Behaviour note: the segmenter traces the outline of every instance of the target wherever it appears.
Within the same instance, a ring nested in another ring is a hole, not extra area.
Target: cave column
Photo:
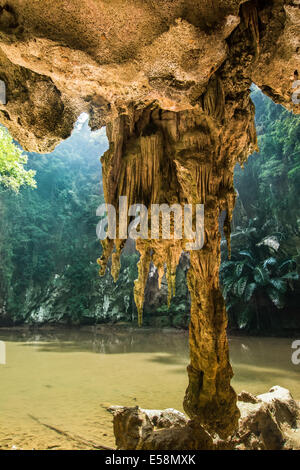
[[[230,253],[230,224],[235,201],[235,191],[233,185],[233,172],[234,164],[228,157],[231,148],[224,143],[225,125],[222,133],[214,133],[217,122],[212,122],[208,116],[201,115],[202,128],[195,124],[187,129],[181,137],[185,144],[186,151],[184,159],[179,157],[176,164],[177,176],[182,192],[182,196],[190,205],[204,204],[204,222],[203,226],[194,220],[194,226],[203,233],[203,249],[190,250],[190,245],[185,245],[190,253],[190,267],[187,278],[191,299],[191,314],[189,330],[190,363],[188,367],[189,384],[185,394],[184,407],[187,414],[210,432],[219,434],[220,437],[226,437],[234,432],[237,427],[239,416],[236,394],[230,384],[233,374],[229,359],[229,352],[227,334],[227,314],[219,283],[219,271],[221,260],[221,238],[219,222],[221,212],[226,211],[224,229]],[[225,130],[232,135],[229,125]]]
[[[202,250],[191,252],[191,265],[188,275],[188,284],[191,296],[191,317],[189,330],[190,364],[188,368],[189,383],[184,400],[184,409],[191,418],[195,419],[210,432],[216,432],[222,437],[227,437],[236,429],[239,415],[236,403],[237,399],[236,394],[230,384],[233,374],[229,359],[228,341],[226,332],[227,322],[227,316],[224,301],[219,286],[220,246],[220,236],[217,228],[219,211],[217,206],[208,210],[205,220],[214,220],[214,224],[207,224],[206,229],[208,239]]]
[[[228,243],[230,242],[230,222],[235,200],[235,193],[233,185],[233,171],[239,156],[248,154],[250,143],[256,139],[253,130],[253,111],[244,111],[244,107],[249,105],[247,84],[234,105],[229,101],[225,107],[225,94],[220,79],[214,78],[208,88],[203,99],[203,105],[191,110],[176,112],[161,109],[154,103],[150,106],[127,118],[127,122],[135,122],[134,126],[125,125],[126,119],[122,128],[117,128],[123,134],[120,140],[119,132],[110,133],[110,148],[103,157],[103,175],[107,189],[114,189],[105,192],[106,201],[116,207],[119,196],[128,196],[128,205],[143,203],[150,210],[152,204],[176,204],[193,206],[193,213],[197,204],[204,204],[204,244],[202,249],[193,251],[190,246],[191,240],[187,238],[179,239],[137,239],[137,248],[141,255],[139,266],[139,277],[135,284],[135,298],[141,325],[144,299],[144,291],[151,261],[157,268],[161,277],[166,266],[170,297],[174,292],[173,287],[176,269],[182,251],[189,250],[191,264],[188,276],[188,286],[191,294],[190,349],[190,364],[188,368],[189,383],[184,400],[184,409],[193,420],[212,434],[217,434],[223,438],[233,434],[237,427],[239,416],[236,394],[230,384],[233,374],[229,359],[228,341],[226,333],[227,317],[224,301],[219,287],[220,248],[219,215],[225,209],[227,214],[224,230]],[[109,254],[113,255],[114,245],[118,255],[121,244],[117,240],[111,244],[104,243],[104,254],[99,262],[104,273]],[[123,145],[116,145],[121,140]]]

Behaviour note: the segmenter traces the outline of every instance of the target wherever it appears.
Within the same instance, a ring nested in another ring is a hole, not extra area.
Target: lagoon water
[[[182,411],[182,402],[187,382],[186,367],[188,363],[188,333],[165,330],[114,330],[104,327],[96,332],[79,330],[47,331],[34,332],[10,330],[0,330],[0,341],[5,342],[6,364],[0,364],[0,449],[90,449],[104,446],[113,447],[112,415],[106,409],[111,405],[140,406],[144,408],[161,409],[173,407]],[[230,337],[230,352],[234,373],[233,385],[237,392],[244,390],[257,394],[267,392],[274,384],[289,388],[295,399],[300,400],[300,365],[292,365],[292,339],[243,337]]]

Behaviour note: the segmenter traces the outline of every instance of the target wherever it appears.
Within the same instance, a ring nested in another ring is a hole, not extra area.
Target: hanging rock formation
[[[227,213],[224,230],[230,246],[230,223],[235,201],[233,174],[235,164],[244,162],[256,146],[254,111],[249,89],[253,81],[277,102],[298,113],[299,107],[292,88],[299,67],[300,37],[300,7],[298,1],[182,0],[129,0],[78,0],[57,2],[49,0],[46,9],[43,3],[30,0],[0,1],[0,79],[5,82],[7,90],[7,105],[0,105],[0,122],[6,126],[25,149],[40,152],[51,151],[58,142],[68,136],[77,117],[82,112],[89,112],[92,129],[106,125],[110,147],[102,159],[106,202],[118,207],[119,196],[128,196],[128,205],[143,204],[150,210],[151,204],[205,204],[205,229],[203,250],[190,250],[191,267],[188,275],[191,303],[189,384],[184,401],[185,410],[200,429],[226,437],[236,430],[239,414],[236,395],[230,385],[232,375],[226,333],[227,318],[223,299],[219,290],[220,239],[218,221],[221,210]],[[141,322],[145,287],[151,261],[156,265],[161,280],[166,265],[170,299],[174,293],[176,269],[182,250],[189,250],[186,240],[155,240],[150,238],[137,240],[137,248],[141,254],[138,279],[135,285],[135,298]],[[101,273],[105,271],[108,260],[112,255],[112,275],[117,278],[120,266],[120,256],[125,240],[116,233],[116,239],[103,241],[103,253],[99,261]],[[171,217],[172,229],[177,221]]]

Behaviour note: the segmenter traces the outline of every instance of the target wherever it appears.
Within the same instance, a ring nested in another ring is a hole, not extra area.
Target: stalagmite
[[[150,113],[148,108],[143,122],[148,134],[153,132],[152,138],[148,135],[148,146],[142,136],[145,131],[142,127],[137,134],[131,133],[122,137],[123,142],[129,142],[123,148],[123,158],[119,159],[119,153],[109,150],[103,159],[103,176],[108,182],[112,168],[121,175],[126,171],[127,175],[111,198],[106,193],[107,201],[116,206],[120,195],[127,195],[130,205],[140,202],[149,206],[153,204],[205,204],[205,243],[202,251],[190,251],[191,265],[188,277],[188,284],[192,299],[190,333],[190,344],[191,362],[188,371],[190,381],[184,404],[186,412],[212,432],[218,432],[221,437],[229,435],[236,426],[239,415],[236,405],[236,395],[230,385],[232,370],[229,362],[228,345],[226,334],[227,318],[223,299],[219,289],[220,239],[218,220],[222,209],[227,211],[226,232],[230,238],[230,224],[235,196],[233,185],[233,168],[241,152],[247,154],[256,144],[252,113],[247,111],[249,104],[249,91],[247,83],[238,100],[226,106],[222,99],[222,109],[215,104],[216,97],[211,92],[209,109],[199,107],[193,110],[176,113],[166,112],[154,106]],[[151,260],[161,272],[165,263],[169,290],[169,302],[174,292],[176,266],[188,240],[146,240],[138,239],[136,248],[141,254],[139,265],[139,277],[135,284],[135,299],[141,324],[145,288]],[[248,139],[242,132],[239,143],[234,136],[238,125],[247,131]],[[237,122],[233,117],[237,111],[245,116]],[[151,185],[152,169],[156,165],[156,177]],[[118,147],[111,141],[111,150]],[[218,98],[220,86],[216,87]]]

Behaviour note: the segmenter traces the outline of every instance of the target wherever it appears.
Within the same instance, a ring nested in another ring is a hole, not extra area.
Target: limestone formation
[[[292,397],[288,390],[278,386],[271,388],[269,392],[256,397],[256,403],[245,401],[239,401],[239,406],[241,413],[241,417],[238,431],[233,441],[238,449],[275,450],[300,448],[300,444],[299,407]]]
[[[296,112],[300,109],[292,100],[292,85],[299,68],[300,34],[300,2],[289,0],[213,0],[209,2],[205,0],[70,0],[41,2],[30,0],[0,0],[0,79],[6,83],[7,105],[0,105],[0,122],[6,126],[25,149],[39,152],[51,151],[58,142],[68,136],[78,115],[83,112],[89,113],[91,128],[96,129],[106,125],[110,147],[102,159],[105,196],[108,203],[118,205],[119,196],[127,196],[129,205],[139,202],[149,208],[154,203],[205,204],[205,236],[203,250],[190,252],[191,266],[188,276],[191,301],[189,384],[184,401],[185,410],[201,430],[216,433],[223,438],[233,433],[237,426],[239,415],[236,395],[230,384],[232,375],[226,334],[227,316],[219,287],[220,241],[218,222],[221,211],[226,211],[224,230],[230,250],[230,223],[235,201],[233,170],[237,162],[242,164],[256,147],[254,112],[249,89],[253,80],[277,102]],[[187,249],[187,240],[152,240],[149,233],[149,239],[136,241],[141,255],[138,280],[135,285],[135,298],[141,323],[146,280],[151,261],[157,266],[160,280],[166,267],[170,299],[174,292],[176,269],[182,251]],[[120,266],[120,256],[125,240],[117,234],[116,239],[104,241],[102,255],[99,261],[101,274],[105,271],[108,260],[112,255],[112,275],[117,278]]]
[[[116,441],[117,449],[122,450],[191,450],[195,449],[204,450],[208,450],[213,448],[213,441],[210,435],[200,426],[196,423],[187,421],[183,426],[182,419],[178,420],[178,412],[166,410],[162,411],[146,410],[142,410],[137,407],[131,408],[118,407],[114,412],[114,430]],[[157,429],[156,424],[164,414],[169,414],[169,419],[165,425]]]
[[[132,410],[138,410],[138,412],[144,413],[149,419],[152,426],[160,429],[168,428],[176,426],[178,427],[186,425],[189,421],[187,417],[182,413],[177,410],[171,408],[163,410],[153,410],[141,409],[136,407]],[[108,408],[108,411],[114,415],[114,417],[122,415],[122,416],[127,415],[128,408],[120,406],[112,406]]]
[[[123,450],[149,450],[153,449],[166,450],[208,450],[212,449],[227,450],[231,449],[246,450],[279,450],[300,449],[300,406],[295,402],[287,389],[276,386],[271,388],[269,392],[256,397],[246,392],[239,395],[238,407],[241,413],[237,431],[231,438],[224,440],[213,438],[194,420],[189,421],[176,410],[143,410],[138,408],[112,407],[111,411],[114,415],[114,429],[117,448]],[[158,425],[166,415],[170,418],[163,420],[163,426]]]

